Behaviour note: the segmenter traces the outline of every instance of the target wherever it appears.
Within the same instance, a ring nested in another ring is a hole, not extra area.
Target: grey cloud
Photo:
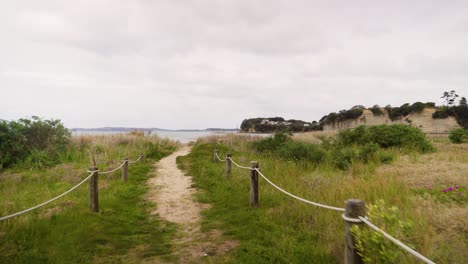
[[[107,125],[126,126],[154,126],[171,128],[233,127],[245,118],[262,115],[276,115],[307,120],[316,120],[326,113],[357,105],[390,104],[396,105],[413,101],[436,101],[444,90],[453,89],[466,96],[468,61],[466,23],[467,1],[389,1],[385,3],[374,1],[179,1],[117,0],[51,1],[14,1],[0,3],[0,30],[2,37],[0,44],[0,90],[5,96],[0,105],[0,118],[11,119],[31,115],[60,118],[70,127],[87,127]]]

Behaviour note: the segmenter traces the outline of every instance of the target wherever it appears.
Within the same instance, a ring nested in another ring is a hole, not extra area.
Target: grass
[[[255,209],[249,208],[249,172],[233,167],[232,177],[228,180],[224,178],[224,167],[222,163],[212,163],[213,150],[217,148],[221,156],[228,152],[232,154],[234,161],[247,166],[251,160],[258,160],[262,172],[274,182],[289,192],[313,201],[343,208],[345,199],[360,198],[371,204],[382,198],[389,207],[396,206],[405,222],[411,223],[411,227],[408,231],[408,239],[416,250],[438,263],[462,263],[468,256],[466,250],[467,219],[466,196],[460,201],[443,201],[432,195],[421,195],[417,190],[428,185],[447,184],[458,184],[463,190],[467,188],[468,154],[468,143],[458,146],[436,143],[438,151],[430,154],[408,153],[401,153],[395,150],[396,160],[391,164],[378,166],[374,164],[353,163],[348,170],[343,171],[327,166],[314,166],[304,161],[287,161],[270,155],[257,153],[249,147],[249,142],[256,139],[233,136],[221,138],[212,137],[198,142],[194,147],[191,154],[179,159],[179,163],[194,179],[196,187],[203,190],[198,196],[199,201],[213,204],[212,208],[204,211],[204,230],[220,229],[233,238],[240,241],[240,245],[226,263],[343,263],[343,239],[344,225],[339,213],[311,206],[291,199],[260,180],[259,186],[260,207]],[[415,259],[404,252],[398,262],[403,263],[416,263]]]
[[[145,183],[151,174],[154,159],[148,158],[143,162],[130,165],[128,183],[121,182],[119,170],[111,175],[101,175],[99,181],[99,213],[91,213],[88,207],[88,188],[86,183],[68,195],[48,205],[29,213],[0,223],[0,263],[138,263],[145,259],[172,259],[170,241],[175,233],[175,226],[149,214],[149,210],[155,206],[144,199],[147,188]],[[94,155],[98,166],[102,171],[119,166],[122,158],[128,156],[131,160],[136,159],[137,155],[145,151],[145,146],[151,143],[154,149],[157,145],[158,151],[152,150],[153,155],[159,158],[175,150],[177,145],[166,140],[161,140],[155,137],[143,137],[136,135],[115,135],[113,136],[83,136],[74,138],[74,143],[67,152],[62,154],[62,159],[66,162],[51,168],[37,171],[25,170],[18,166],[0,174],[0,196],[4,197],[0,203],[0,211],[2,216],[28,208],[58,195],[77,183],[87,175],[86,169],[90,164],[90,156]]]

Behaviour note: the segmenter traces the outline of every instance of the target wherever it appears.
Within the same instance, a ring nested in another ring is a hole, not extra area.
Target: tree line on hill
[[[460,96],[453,90],[449,92],[444,92],[442,98],[446,103],[442,106],[438,106],[433,102],[417,102],[412,104],[406,103],[398,107],[393,107],[389,105],[382,107],[378,105],[368,108],[364,106],[360,105],[355,106],[348,110],[342,110],[338,112],[333,112],[322,117],[319,121],[307,122],[299,120],[286,120],[280,117],[260,118],[252,118],[243,120],[241,127],[241,131],[246,132],[250,132],[271,133],[277,131],[303,132],[314,131],[318,131],[323,130],[323,126],[337,122],[341,122],[349,120],[354,120],[358,118],[362,115],[364,110],[370,110],[376,116],[388,113],[389,118],[393,121],[400,119],[413,113],[420,113],[426,108],[437,108],[431,117],[442,119],[451,116],[455,118],[461,127],[468,130],[468,107],[467,100],[464,96],[459,99],[457,105],[457,100]]]

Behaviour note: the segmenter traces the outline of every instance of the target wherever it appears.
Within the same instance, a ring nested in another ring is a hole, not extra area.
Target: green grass
[[[389,207],[397,206],[404,221],[411,223],[412,228],[408,232],[408,238],[414,248],[429,258],[442,263],[452,263],[463,258],[464,254],[458,246],[450,248],[450,244],[463,245],[463,235],[455,233],[450,235],[458,229],[448,222],[446,228],[431,225],[432,220],[441,213],[428,210],[436,207],[425,208],[420,202],[419,197],[402,179],[399,174],[392,172],[377,172],[376,164],[353,163],[349,169],[344,171],[328,166],[318,166],[306,161],[290,161],[271,155],[258,153],[250,149],[245,141],[226,139],[224,144],[200,142],[193,147],[191,155],[178,158],[179,166],[187,171],[194,179],[195,187],[202,189],[197,198],[203,203],[211,203],[213,207],[203,212],[204,217],[203,230],[221,229],[232,239],[240,240],[240,245],[226,263],[343,263],[344,241],[343,237],[344,225],[340,212],[319,208],[294,200],[276,190],[262,179],[259,180],[259,192],[260,208],[249,208],[249,171],[233,167],[231,179],[224,178],[224,162],[212,163],[213,150],[217,148],[222,158],[227,153],[231,153],[235,161],[243,165],[248,165],[251,160],[259,160],[261,171],[275,183],[289,192],[313,201],[339,207],[344,207],[344,200],[357,197],[371,204],[382,198]],[[403,252],[400,263],[416,263],[415,258]],[[436,233],[447,230],[447,237],[440,238]],[[437,205],[435,201],[429,201],[431,207]],[[401,155],[395,150],[396,159]],[[458,206],[455,202],[449,206]]]
[[[88,207],[88,183],[84,184],[68,195],[50,204],[24,215],[0,222],[0,263],[139,263],[143,259],[157,256],[163,259],[172,259],[170,239],[175,235],[175,226],[148,213],[155,205],[145,200],[144,195],[147,190],[146,182],[153,168],[152,164],[155,159],[129,165],[128,183],[122,183],[120,171],[99,177],[99,213],[91,213]],[[47,200],[68,189],[86,176],[86,159],[79,159],[80,154],[74,153],[75,157],[71,163],[40,171],[27,171],[17,168],[0,175],[0,196],[4,197],[0,203],[0,211],[2,216],[22,210]],[[132,160],[141,150],[128,145],[122,146],[110,145],[105,148],[107,158],[117,158],[116,162],[121,162],[116,156],[128,155]],[[114,162],[107,161],[99,167],[115,168]],[[175,144],[166,149],[165,156],[175,149]]]

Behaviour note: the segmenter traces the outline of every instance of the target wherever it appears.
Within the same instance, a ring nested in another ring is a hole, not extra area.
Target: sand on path
[[[155,164],[156,170],[155,176],[147,180],[150,187],[148,194],[148,199],[156,203],[156,207],[152,214],[157,214],[163,219],[178,224],[178,234],[172,242],[174,246],[174,254],[179,258],[179,262],[197,262],[201,258],[209,256],[222,255],[238,246],[238,242],[224,239],[221,231],[213,230],[205,233],[201,231],[200,221],[201,217],[200,212],[204,209],[210,208],[210,204],[202,204],[194,201],[193,196],[197,191],[192,185],[192,177],[188,176],[177,167],[176,158],[182,156],[189,154],[191,149],[189,146],[185,146],[169,156],[162,159]]]

